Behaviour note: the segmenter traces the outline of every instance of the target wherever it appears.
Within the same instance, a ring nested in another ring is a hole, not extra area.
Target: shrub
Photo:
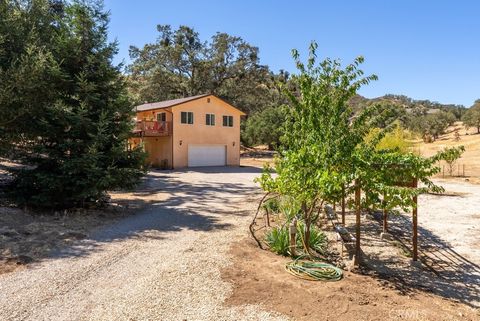
[[[277,198],[272,198],[268,200],[263,204],[263,208],[268,211],[274,213],[279,213],[280,211],[280,200]]]
[[[271,251],[284,256],[288,256],[291,255],[289,248],[289,242],[290,238],[288,225],[275,227],[266,234],[266,242],[269,246]],[[328,243],[327,237],[321,230],[314,226],[311,226],[310,235],[308,242],[309,248],[312,249],[321,254],[325,253]],[[304,239],[305,241],[305,225],[303,221],[298,221],[297,226],[296,243],[297,249],[301,250],[305,252]]]
[[[325,253],[328,244],[328,240],[325,234],[318,228],[312,225],[310,231],[310,235],[308,243],[309,247],[310,248],[321,254]],[[299,222],[297,226],[297,238],[296,243],[298,248],[304,249],[303,241],[305,237],[305,225],[303,222]]]
[[[286,256],[290,255],[289,248],[289,230],[288,226],[283,226],[281,227],[275,227],[269,231],[266,235],[266,241],[270,248],[270,250],[280,255]]]
[[[406,153],[410,152],[412,144],[407,140],[411,138],[411,134],[407,131],[403,129],[400,125],[397,124],[394,129],[390,132],[386,133],[384,137],[381,140],[376,147],[377,150],[396,150],[402,153]]]

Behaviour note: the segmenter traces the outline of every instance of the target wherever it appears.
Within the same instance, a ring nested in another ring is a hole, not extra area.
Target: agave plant
[[[325,253],[328,245],[328,240],[325,234],[319,229],[313,225],[311,227],[309,240],[305,240],[305,224],[300,220],[297,225],[297,237],[296,242],[297,248],[305,249],[304,242],[308,242],[309,248],[310,248],[321,254]]]
[[[271,251],[281,255],[286,256],[290,255],[289,248],[289,231],[287,226],[278,226],[280,227],[275,227],[270,230],[266,235],[266,242],[269,246]]]

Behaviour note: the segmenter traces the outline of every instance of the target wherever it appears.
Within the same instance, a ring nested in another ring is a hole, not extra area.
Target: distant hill
[[[383,96],[371,99],[358,95],[351,99],[350,103],[355,110],[359,109],[373,103],[391,104],[396,107],[404,108],[407,113],[412,113],[422,115],[433,113],[440,111],[449,111],[453,113],[457,119],[460,119],[466,109],[463,105],[447,104],[441,104],[441,103],[428,100],[416,100],[404,95],[387,94]]]

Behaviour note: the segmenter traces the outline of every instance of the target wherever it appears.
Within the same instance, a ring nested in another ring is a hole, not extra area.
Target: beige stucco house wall
[[[165,113],[165,120],[171,124],[171,135],[156,137],[133,137],[130,141],[133,146],[143,143],[144,147],[148,154],[148,162],[153,166],[162,166],[167,162],[169,168],[181,168],[189,166],[189,148],[204,146],[225,146],[226,153],[225,157],[227,166],[240,166],[240,123],[241,117],[244,113],[221,99],[213,95],[203,95],[170,101],[138,106],[136,117],[138,121],[145,120],[157,120],[157,113]],[[181,112],[193,112],[193,124],[181,123]],[[233,127],[223,126],[223,116],[233,116]],[[215,114],[215,126],[206,125],[206,114]],[[162,108],[154,108],[158,106]]]

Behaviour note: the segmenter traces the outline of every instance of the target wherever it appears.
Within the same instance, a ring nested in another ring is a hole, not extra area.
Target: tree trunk
[[[308,255],[310,252],[309,244],[310,234],[310,229],[311,221],[310,223],[311,210],[307,208],[306,202],[302,204],[302,209],[304,213],[305,223],[304,238],[303,242],[304,242],[305,251]]]

